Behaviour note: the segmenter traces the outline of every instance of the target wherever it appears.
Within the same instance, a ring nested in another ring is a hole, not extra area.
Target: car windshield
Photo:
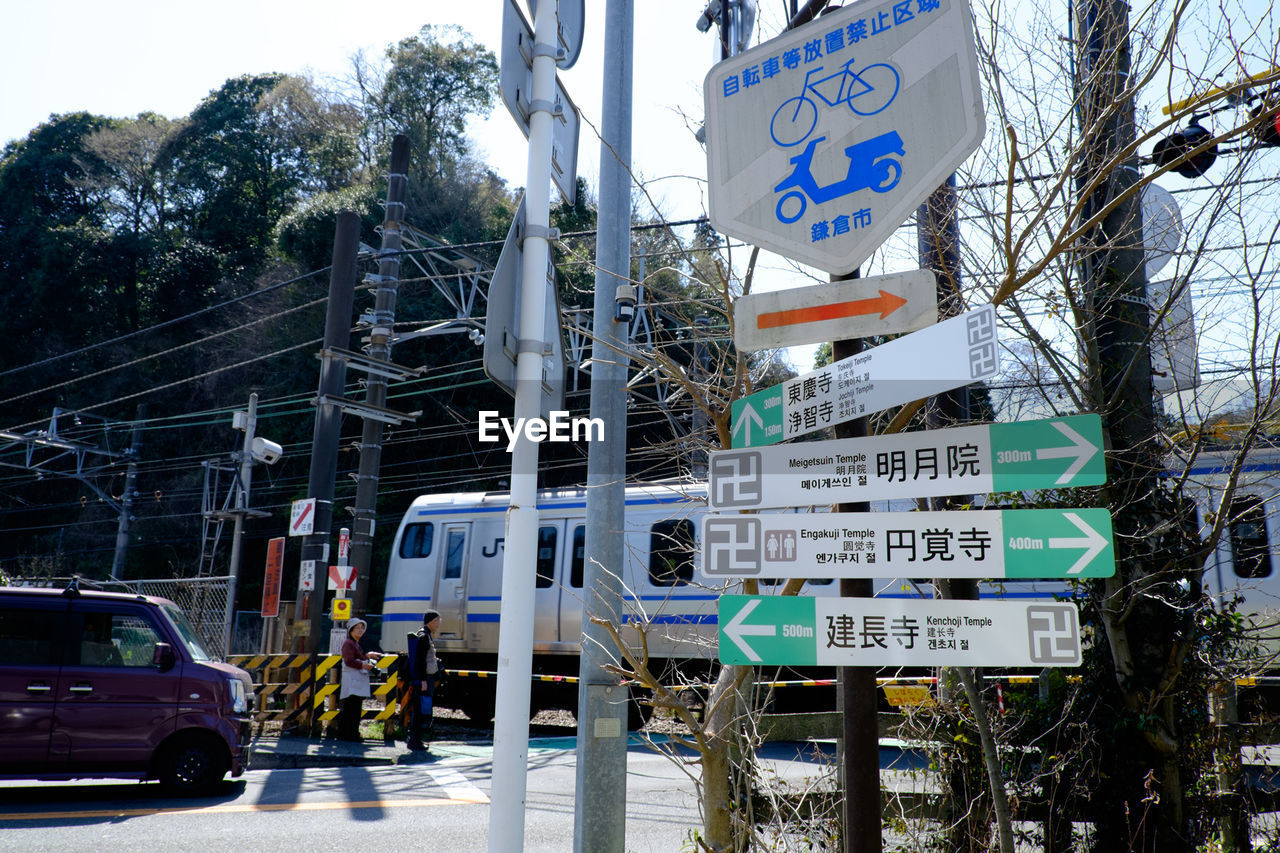
[[[206,650],[202,640],[181,610],[176,605],[169,604],[161,606],[178,632],[194,661],[209,661],[214,659]]]

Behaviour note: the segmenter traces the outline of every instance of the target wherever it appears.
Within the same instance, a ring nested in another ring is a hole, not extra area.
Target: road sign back
[[[705,79],[710,218],[717,230],[830,272],[847,273],[864,261],[979,145],[985,130],[970,12],[966,0],[857,2],[714,66]]]

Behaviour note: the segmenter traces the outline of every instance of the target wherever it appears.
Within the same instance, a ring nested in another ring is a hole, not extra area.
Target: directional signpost
[[[483,368],[490,378],[514,397],[516,393],[517,361],[521,337],[519,307],[521,303],[523,254],[521,246],[526,228],[525,204],[522,196],[490,283],[482,355]],[[550,411],[564,410],[565,366],[560,304],[555,286],[555,267],[548,262],[545,292],[544,328],[541,340],[544,347],[539,402],[541,417],[548,418]]]
[[[530,134],[529,116],[536,106],[531,99],[535,42],[532,28],[525,19],[514,0],[507,0],[504,10],[500,75],[500,90],[505,104],[527,138]],[[577,156],[580,121],[577,109],[556,76],[555,83],[555,99],[553,105],[551,179],[569,204],[575,202]],[[562,44],[567,35],[561,30],[560,37]],[[576,35],[580,49],[581,33]]]
[[[725,595],[719,601],[719,657],[724,663],[746,665],[920,666],[1078,666],[1081,661],[1081,638],[1076,606],[1057,602],[982,602],[873,598],[869,599]]]
[[[936,275],[928,270],[917,271],[746,295],[733,302],[734,342],[740,349],[749,351],[809,344],[839,339],[903,333],[925,328],[937,322]]]
[[[756,509],[867,501],[1099,485],[1107,481],[1100,416],[1091,414],[1035,421],[988,424],[873,437],[779,445],[755,449],[721,451],[710,453],[708,502],[711,509]]]
[[[832,273],[848,273],[868,257],[978,146],[985,129],[970,11],[966,0],[915,3],[887,0],[882,3],[854,3],[714,66],[705,79],[710,218],[716,230]]]
[[[736,448],[773,444],[881,410],[943,392],[994,376],[998,372],[999,358],[994,306],[987,305],[967,312],[926,329],[881,345],[734,402],[731,413],[732,445]]]
[[[1110,511],[1092,508],[1007,510],[743,515],[706,515],[701,519],[702,573],[710,578],[859,578],[941,576],[953,578],[995,578],[1110,577],[1115,571]]]

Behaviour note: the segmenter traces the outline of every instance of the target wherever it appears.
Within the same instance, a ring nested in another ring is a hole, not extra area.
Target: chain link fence
[[[228,653],[224,647],[226,607],[229,584],[229,576],[213,577],[161,579],[149,579],[122,581],[79,579],[80,586],[104,591],[143,595],[168,599],[178,605],[199,635],[207,651],[216,658],[225,659]],[[73,578],[49,578],[27,579],[18,578],[10,580],[13,586],[64,588],[70,584]]]

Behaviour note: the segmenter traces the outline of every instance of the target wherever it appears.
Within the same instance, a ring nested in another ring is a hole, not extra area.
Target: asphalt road
[[[0,783],[0,836],[3,849],[29,851],[238,851],[298,851],[414,849],[460,853],[486,850],[491,748],[478,746],[442,747],[437,760],[403,766],[258,770],[230,783],[216,796],[185,800],[166,798],[154,783]],[[680,851],[699,822],[691,780],[668,759],[636,746],[628,760],[627,851],[672,853]],[[575,771],[571,738],[531,750],[525,823],[527,852],[564,853],[572,848]]]

